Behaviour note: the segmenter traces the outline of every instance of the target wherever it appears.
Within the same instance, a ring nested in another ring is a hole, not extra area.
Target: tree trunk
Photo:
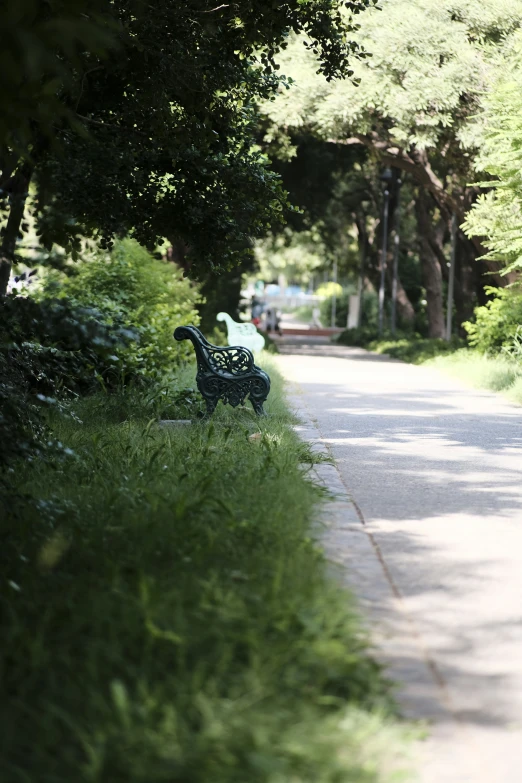
[[[484,285],[488,283],[494,284],[495,282],[488,273],[488,269],[480,258],[476,258],[475,249],[472,243],[459,231],[457,235],[456,258],[456,276],[460,285],[455,287],[456,324],[460,330],[462,336],[464,336],[461,326],[463,322],[469,320],[473,315],[474,308],[485,301]]]
[[[397,278],[397,310],[399,318],[399,322],[408,326],[412,326],[415,320],[415,310],[402,284],[399,275]],[[393,256],[390,252],[388,259],[387,268],[387,278],[389,290],[391,290],[392,286],[393,270],[392,266]]]
[[[451,192],[446,189],[443,183],[433,170],[426,151],[418,150],[413,147],[408,151],[398,147],[390,140],[380,138],[375,131],[367,135],[359,134],[347,139],[328,139],[331,143],[347,145],[360,144],[365,146],[377,154],[384,165],[396,167],[412,175],[417,184],[431,193],[441,210],[456,214],[459,223],[463,222],[473,202],[468,199],[470,192],[475,193],[474,188],[454,188]],[[518,272],[501,273],[505,265],[501,262],[483,258],[483,262],[491,275],[491,284],[503,287],[521,278]],[[473,236],[469,240],[475,249],[475,257],[481,257],[488,251],[483,244],[483,238]]]
[[[166,260],[170,261],[174,263],[183,270],[185,276],[188,277],[190,272],[191,264],[187,257],[190,248],[185,242],[173,234],[173,235],[167,237],[171,243],[169,248],[167,249]]]
[[[10,190],[10,202],[9,215],[0,246],[0,296],[6,296],[11,271],[15,256],[16,246],[24,213],[29,187],[33,171],[33,165],[27,161],[21,164],[13,178]]]
[[[415,204],[415,209],[417,218],[421,256],[421,262],[423,281],[426,291],[429,334],[430,338],[443,338],[445,334],[442,281],[442,272],[440,263],[433,246],[432,237],[434,229],[428,207],[426,192],[420,188]]]
[[[378,291],[379,283],[379,270],[380,256],[376,256],[374,244],[368,233],[364,216],[360,213],[354,213],[355,222],[358,234],[358,244],[361,253],[364,244],[365,262],[365,276]],[[400,321],[409,326],[413,326],[415,319],[415,310],[401,282],[400,277],[397,277],[397,309]],[[392,286],[393,264],[393,255],[390,250],[387,260],[387,282],[390,291]]]
[[[399,274],[397,275],[396,300],[397,312],[399,317],[399,321],[408,326],[413,326],[415,319],[415,310],[405,290],[402,285]],[[392,292],[393,284],[393,251],[391,248],[388,253],[387,264],[387,277],[389,289]],[[398,190],[396,190],[395,196],[392,200],[390,207],[390,225],[395,226],[396,214],[396,210],[398,207]]]

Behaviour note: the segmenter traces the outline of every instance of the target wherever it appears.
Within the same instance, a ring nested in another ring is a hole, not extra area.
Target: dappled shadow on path
[[[405,606],[407,616],[397,617],[396,600],[389,591],[373,603],[381,633],[387,634],[387,621],[399,622],[400,630],[390,631],[385,650],[393,676],[408,683],[405,693],[414,706],[412,713],[445,725],[452,715],[487,739],[494,736],[499,745],[518,741],[522,768],[522,410],[487,392],[470,390],[433,372],[400,363],[377,368],[372,354],[369,361],[303,361],[296,357],[291,374],[304,392],[303,401],[335,458],[346,486],[356,501],[387,568],[388,575]],[[371,591],[372,578],[365,574],[365,564],[338,539],[332,547],[332,556],[357,582],[359,592]],[[420,642],[416,653],[400,644],[401,635],[414,635]],[[425,672],[434,660],[433,683],[440,677],[439,687],[430,687]],[[446,705],[441,706],[441,690],[449,695]]]
[[[376,578],[364,574],[365,565],[334,534],[325,541],[327,553],[336,564],[342,566],[348,586],[355,586],[363,611],[371,616],[374,637],[391,677],[399,684],[400,701],[405,717],[425,719],[439,726],[457,721],[483,728],[512,731],[522,712],[522,680],[520,664],[522,645],[522,612],[517,594],[506,598],[505,590],[510,586],[510,574],[506,575],[506,585],[500,583],[493,563],[495,552],[482,551],[478,556],[416,534],[412,528],[405,530],[370,526],[406,611],[398,611],[396,598],[390,590],[376,591]],[[367,598],[374,603],[369,611]]]
[[[377,394],[346,392],[346,386],[329,386],[328,391],[319,383],[302,383],[311,412],[318,421],[326,443],[331,447],[350,488],[366,506],[366,512],[372,518],[397,519],[422,519],[427,516],[462,512],[486,516],[505,512],[512,517],[515,511],[522,524],[522,410],[505,408],[499,412],[463,409],[463,392],[444,391],[444,399],[434,399],[433,393],[417,391],[411,393],[382,391]]]
[[[391,357],[386,354],[381,354],[371,353],[361,348],[344,346],[328,342],[314,342],[300,338],[292,341],[290,337],[285,340],[278,342],[280,354],[318,357],[317,356],[347,359],[358,361],[372,361],[386,363],[404,363],[399,360]]]

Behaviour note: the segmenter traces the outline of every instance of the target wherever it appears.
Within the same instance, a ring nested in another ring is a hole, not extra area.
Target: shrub
[[[342,286],[338,283],[330,281],[320,285],[316,291],[316,295],[322,297],[333,297],[334,293],[337,297],[341,297],[343,294],[343,290]]]
[[[522,286],[512,286],[507,288],[486,287],[486,292],[494,297],[483,306],[477,307],[474,312],[475,320],[466,322],[462,324],[468,335],[468,341],[471,346],[484,353],[489,352],[495,353],[505,347],[511,347],[519,326],[522,325]]]
[[[349,293],[341,290],[341,294],[336,294],[336,309],[335,326],[342,327],[346,325],[348,313],[348,299]],[[324,327],[329,327],[333,324],[331,322],[333,298],[333,293],[320,303],[320,320]]]
[[[510,344],[502,347],[502,352],[505,357],[519,364],[522,364],[522,326],[518,326],[516,331]]]
[[[377,333],[378,309],[378,297],[375,292],[367,290],[363,292],[362,303],[362,328]],[[349,302],[349,296],[356,293],[355,287],[350,286],[339,295],[336,299],[336,314],[335,325],[338,327],[345,327],[347,323]],[[331,326],[332,299],[331,295],[321,303],[320,310],[320,318],[323,326]]]
[[[297,321],[305,322],[308,323],[313,321],[315,307],[311,305],[302,305],[296,308],[292,307],[282,308],[283,313],[291,313]]]
[[[369,342],[366,347],[370,350],[380,354],[385,354],[391,357],[413,364],[422,364],[429,360],[442,355],[452,354],[463,347],[463,341],[455,336],[450,342],[443,339],[423,338],[417,335],[398,335],[395,339],[386,338]]]
[[[69,276],[57,271],[49,273],[35,298],[11,295],[0,301],[0,468],[17,457],[42,453],[47,441],[43,408],[60,405],[63,400],[73,394],[87,394],[102,386],[105,390],[116,389],[131,381],[159,379],[190,353],[191,345],[174,342],[173,331],[179,324],[199,321],[195,307],[199,292],[176,268],[154,258],[134,241],[125,240],[118,243],[109,257],[99,254],[75,267]]]
[[[21,297],[14,294],[0,300],[0,468],[18,456],[29,457],[43,448],[45,428],[42,408],[56,405],[66,396],[99,388],[99,379],[104,376],[106,385],[110,374],[117,375],[119,371],[113,353],[117,345],[136,336],[132,331],[105,325],[101,312],[90,308],[72,307],[68,300],[38,302],[28,297]]]
[[[171,370],[191,353],[191,346],[186,343],[175,343],[173,332],[177,326],[188,323],[199,324],[199,317],[195,306],[201,300],[198,290],[190,281],[183,279],[181,270],[172,264],[155,258],[134,240],[126,239],[116,243],[110,255],[98,253],[94,257],[79,264],[69,276],[55,272],[50,274],[44,284],[41,296],[66,298],[74,305],[95,307],[102,313],[104,322],[110,327],[129,328],[135,330],[135,339],[115,350],[119,363],[121,376],[125,378],[138,376],[156,378]]]
[[[371,342],[377,338],[378,334],[377,330],[374,326],[370,328],[358,328],[346,329],[336,337],[336,342],[342,345],[357,347],[366,347]]]

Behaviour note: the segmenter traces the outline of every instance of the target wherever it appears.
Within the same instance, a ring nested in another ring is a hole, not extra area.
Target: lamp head
[[[394,180],[394,175],[391,167],[387,166],[382,172],[380,176],[380,179],[383,185],[383,187],[387,189]]]

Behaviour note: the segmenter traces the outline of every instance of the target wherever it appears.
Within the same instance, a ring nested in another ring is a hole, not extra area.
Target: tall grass
[[[485,389],[496,392],[500,392],[516,403],[522,404],[522,344],[515,343],[516,350],[501,352],[497,354],[489,354],[462,347],[463,343],[458,339],[454,339],[450,342],[440,339],[407,338],[395,340],[377,340],[366,344],[369,350],[414,364],[421,364],[432,367],[462,381],[471,387]]]
[[[306,473],[313,456],[295,437],[276,377],[265,420],[256,418],[248,408],[233,411],[220,406],[211,422],[194,416],[200,405],[181,379],[179,389],[94,396],[73,404],[70,417],[52,421],[53,435],[74,453],[50,463],[18,466],[12,480],[16,496],[1,522],[0,770],[6,783],[336,783],[373,783],[392,779],[399,739],[393,720],[388,686],[369,651],[349,595],[330,581],[312,531],[319,493]],[[194,419],[189,427],[161,428],[156,422],[157,415]]]
[[[442,371],[474,387],[502,393],[513,401],[522,404],[522,363],[504,355],[492,356],[469,350],[461,350],[451,355],[437,357],[429,361],[427,365]]]
[[[463,347],[464,343],[461,339],[455,338],[449,342],[442,339],[437,339],[414,337],[406,337],[395,339],[387,339],[373,340],[365,344],[368,350],[381,354],[385,354],[412,364],[422,364],[435,357],[441,356],[454,353]]]

